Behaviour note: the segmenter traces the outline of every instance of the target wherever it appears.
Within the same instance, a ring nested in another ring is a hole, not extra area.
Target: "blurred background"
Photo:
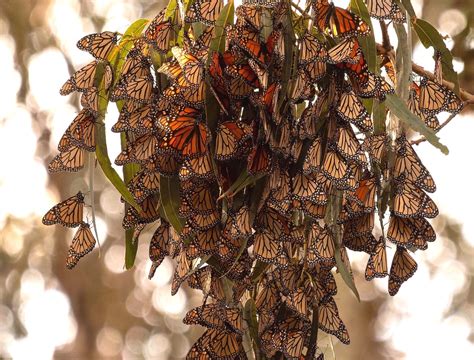
[[[84,35],[103,30],[124,31],[131,22],[141,17],[152,18],[165,5],[164,0],[0,0],[0,285],[0,338],[0,358],[31,359],[93,359],[112,358],[182,359],[201,330],[196,327],[190,328],[180,322],[186,311],[200,302],[200,295],[185,287],[171,298],[170,285],[174,264],[166,259],[151,282],[147,278],[149,233],[142,234],[135,268],[129,271],[124,270],[124,236],[120,225],[123,212],[118,193],[110,187],[97,169],[94,184],[97,214],[97,228],[102,247],[83,259],[73,271],[66,270],[65,259],[72,232],[59,226],[46,227],[41,224],[42,215],[58,201],[88,188],[89,170],[82,171],[83,177],[67,174],[48,176],[45,166],[56,153],[55,147],[65,129],[78,111],[78,97],[61,97],[58,90],[74,70],[90,61],[89,55],[77,49],[75,43]],[[474,359],[474,234],[472,181],[474,172],[470,158],[474,152],[474,119],[471,107],[439,133],[443,142],[451,149],[448,157],[425,143],[418,146],[419,155],[437,182],[438,190],[433,196],[442,214],[433,222],[439,237],[426,251],[415,253],[420,268],[393,299],[387,293],[387,279],[366,282],[363,278],[366,256],[351,252],[357,284],[362,300],[359,304],[341,283],[336,299],[351,336],[351,345],[345,347],[335,340],[325,348],[326,358],[331,360],[333,347],[338,359]],[[455,67],[460,73],[460,86],[474,94],[474,0],[412,0],[418,15],[431,22],[445,35],[455,58]],[[415,43],[414,61],[432,71],[432,52]],[[107,139],[112,159],[119,153],[119,136],[111,134]],[[118,115],[111,105],[106,121],[111,127]],[[348,1],[336,1],[336,5],[345,6]]]

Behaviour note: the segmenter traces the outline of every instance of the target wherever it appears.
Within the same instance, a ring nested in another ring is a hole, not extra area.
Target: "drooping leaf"
[[[398,38],[398,44],[396,54],[396,61],[395,65],[397,73],[396,93],[402,100],[407,101],[409,93],[411,71],[412,65],[412,58],[411,43],[410,38],[407,33],[404,26],[401,24],[393,24]]]
[[[184,220],[179,216],[178,212],[180,205],[179,180],[175,177],[160,177],[160,185],[161,205],[166,219],[173,227],[177,232],[181,232],[184,226]]]
[[[453,56],[447,47],[442,36],[429,22],[419,19],[413,22],[413,26],[421,42],[425,48],[432,47],[440,53],[443,73],[443,77],[456,85],[454,90],[459,96],[459,86],[458,77],[453,67]]]
[[[401,0],[401,2],[403,5],[403,6],[408,13],[411,17],[416,17],[416,14],[413,7],[411,3],[411,0]]]
[[[358,41],[362,49],[365,58],[368,65],[369,70],[375,73],[378,73],[377,62],[377,55],[375,39],[372,22],[366,5],[363,0],[351,0],[350,5],[351,10],[362,18],[369,26],[372,30],[368,36],[362,36],[358,37]]]
[[[221,53],[224,51],[225,43],[225,29],[226,25],[233,23],[234,19],[234,4],[232,0],[223,7],[223,8],[219,16],[216,21],[214,38],[212,40],[210,46],[211,50],[216,51]]]
[[[439,138],[432,129],[428,128],[422,120],[411,112],[406,105],[397,95],[388,94],[385,103],[388,108],[397,118],[408,126],[413,130],[416,131],[425,137],[427,141],[440,150],[443,154],[448,154],[449,152],[448,148],[444,145],[440,143]]]
[[[359,294],[352,275],[350,270],[346,264],[344,262],[341,257],[340,251],[340,247],[336,245],[335,257],[337,269],[341,276],[344,281],[352,291],[360,303],[360,296]]]
[[[165,17],[163,18],[167,19],[172,18],[173,20],[178,6],[177,1],[178,0],[169,0],[168,5],[165,12]]]

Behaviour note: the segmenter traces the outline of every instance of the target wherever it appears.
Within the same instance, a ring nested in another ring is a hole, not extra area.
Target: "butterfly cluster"
[[[299,19],[306,25],[295,32],[295,14],[289,1],[246,3],[235,9],[235,23],[221,17],[225,10],[223,0],[197,0],[161,11],[139,36],[128,37],[109,32],[87,35],[77,45],[96,59],[72,75],[61,89],[61,95],[79,91],[83,108],[64,134],[58,147],[60,152],[49,165],[50,171],[77,171],[83,167],[84,151],[95,151],[95,132],[101,124],[101,98],[116,102],[121,112],[111,131],[121,133],[125,144],[114,164],[139,168],[125,186],[139,207],[127,206],[122,224],[125,229],[133,229],[136,242],[145,226],[157,225],[149,245],[150,279],[166,256],[177,262],[171,290],[174,295],[184,283],[203,292],[203,304],[185,314],[184,323],[204,326],[206,330],[189,351],[188,359],[246,359],[243,338],[247,330],[266,357],[282,356],[291,359],[324,357],[318,353],[312,325],[348,344],[350,339],[334,298],[337,292],[335,270],[346,274],[346,282],[353,278],[348,250],[368,253],[365,279],[389,276],[388,291],[393,296],[418,267],[411,253],[425,248],[437,237],[427,218],[434,218],[439,210],[427,194],[436,191],[435,182],[408,140],[405,129],[375,129],[373,117],[366,107],[367,102],[382,103],[389,94],[393,94],[397,79],[392,61],[380,54],[386,77],[370,70],[359,40],[371,34],[371,26],[356,14],[325,0],[313,0]],[[460,99],[434,79],[422,78],[412,82],[407,107],[435,131],[440,125],[436,116],[441,112],[459,113],[464,105]],[[96,244],[88,225],[82,221],[84,196],[80,193],[50,209],[42,221],[47,225],[80,226],[69,251],[67,263],[70,268]],[[389,0],[367,0],[368,12],[375,18],[403,24],[407,18],[397,2]],[[388,272],[387,240],[397,247]],[[124,59],[115,57],[131,42]],[[386,213],[390,216],[387,230],[383,226]],[[174,188],[176,197],[168,198]]]

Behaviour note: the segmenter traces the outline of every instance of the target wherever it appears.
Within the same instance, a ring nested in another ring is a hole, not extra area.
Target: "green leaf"
[[[96,123],[96,132],[97,136],[96,143],[96,151],[95,153],[99,164],[104,174],[112,184],[122,196],[125,201],[131,205],[140,212],[142,211],[141,208],[135,200],[127,188],[124,182],[119,175],[112,166],[108,153],[106,142],[106,137],[105,126],[101,123]]]
[[[131,269],[134,265],[139,243],[138,241],[133,241],[133,239],[134,229],[127,229],[125,232],[125,236],[126,240],[125,245],[125,267],[127,270]]]
[[[410,38],[407,33],[403,24],[393,24],[398,38],[398,44],[396,54],[396,63],[395,63],[397,74],[397,83],[396,92],[399,97],[404,101],[408,101],[409,90],[411,82],[410,78],[412,69],[412,58],[411,43]]]
[[[228,188],[226,192],[221,195],[218,199],[218,200],[229,196],[232,197],[236,194],[242,190],[247,186],[255,182],[265,176],[264,174],[259,174],[255,176],[249,175],[247,171],[247,169],[245,169],[240,175],[234,183]]]
[[[369,25],[372,30],[368,36],[361,36],[357,38],[364,54],[365,59],[371,72],[378,73],[377,62],[377,57],[376,44],[374,35],[373,26],[366,4],[363,0],[351,0],[350,5],[351,10],[358,15]]]
[[[223,7],[223,8],[219,16],[216,21],[215,30],[215,35],[211,42],[210,47],[213,50],[221,53],[224,52],[225,46],[225,29],[226,25],[233,23],[234,15],[234,4],[232,0]]]
[[[112,66],[114,71],[114,84],[116,84],[120,77],[122,67],[128,53],[131,49],[133,45],[133,39],[138,38],[141,34],[146,25],[148,24],[149,20],[145,19],[138,19],[129,26],[125,32],[118,45],[114,51],[110,54],[108,58],[109,62]]]
[[[459,95],[459,85],[457,73],[454,70],[452,62],[453,62],[453,56],[447,47],[441,34],[429,23],[421,19],[417,19],[413,22],[413,26],[420,40],[425,48],[432,47],[440,53],[443,73],[443,77],[449,81],[454,83],[455,87],[454,91]]]
[[[168,6],[167,7],[165,13],[164,19],[168,19],[170,18],[174,19],[177,7],[178,7],[177,0],[169,0]]]
[[[161,203],[164,214],[166,219],[173,227],[177,232],[181,232],[184,226],[184,220],[179,216],[178,212],[180,204],[179,181],[177,177],[160,177],[160,187]]]
[[[401,0],[403,6],[408,13],[411,17],[416,17],[416,14],[410,0]]]
[[[346,265],[342,260],[339,246],[336,245],[335,257],[337,269],[339,272],[341,276],[344,281],[352,291],[360,303],[360,296],[357,289],[350,271]]]
[[[385,133],[386,110],[384,102],[380,102],[376,100],[372,103],[374,104],[373,109],[374,131],[375,134],[378,134]]]
[[[389,94],[386,98],[385,103],[388,108],[395,116],[412,129],[416,131],[425,137],[427,141],[440,150],[443,153],[448,155],[449,151],[447,147],[439,142],[439,137],[434,133],[432,129],[428,128],[422,120],[411,112],[407,107],[407,106],[399,97],[395,95]]]
[[[245,304],[244,308],[244,312],[243,316],[249,328],[249,333],[251,338],[253,342],[253,347],[256,352],[260,352],[260,338],[258,334],[258,328],[257,311],[256,307],[255,302],[251,297]],[[260,357],[260,354],[254,354],[258,357]]]
[[[138,241],[134,241],[133,236],[134,232],[134,228],[125,230],[125,266],[127,270],[133,267],[138,247]],[[123,166],[124,181],[127,185],[139,170],[140,166],[138,164],[130,163]],[[126,148],[126,137],[125,133],[121,133],[121,148],[122,150]],[[125,214],[126,214],[130,205],[127,203],[125,203]]]

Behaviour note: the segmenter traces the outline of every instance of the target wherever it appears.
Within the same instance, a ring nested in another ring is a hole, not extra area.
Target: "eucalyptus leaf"
[[[173,227],[177,232],[181,232],[184,226],[184,220],[179,216],[178,212],[180,204],[179,181],[176,177],[160,177],[160,187],[161,203],[164,214],[166,219]]]
[[[214,37],[211,42],[210,47],[213,50],[221,53],[224,52],[225,42],[225,29],[226,25],[233,23],[234,17],[234,5],[233,0],[230,0],[223,8],[219,16],[216,21],[215,29],[215,33]]]
[[[429,22],[419,19],[413,22],[413,26],[421,42],[425,48],[432,47],[440,53],[443,73],[443,77],[449,81],[454,83],[455,87],[454,91],[459,95],[459,83],[457,74],[453,67],[453,56],[447,47],[441,34]]]
[[[439,142],[439,138],[432,129],[428,128],[422,120],[411,112],[408,108],[405,102],[404,102],[397,96],[392,94],[388,94],[386,98],[385,103],[389,110],[401,121],[407,125],[413,130],[419,133],[425,137],[429,143],[439,149],[443,153],[448,155],[449,151],[447,147]]]

